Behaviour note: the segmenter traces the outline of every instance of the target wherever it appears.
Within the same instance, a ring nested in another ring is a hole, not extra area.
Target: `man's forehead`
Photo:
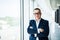
[[[38,13],[40,11],[38,10],[34,10],[34,13]]]

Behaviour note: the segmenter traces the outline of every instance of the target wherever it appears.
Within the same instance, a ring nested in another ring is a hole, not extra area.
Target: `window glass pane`
[[[20,40],[20,0],[0,0],[0,39],[3,40]]]

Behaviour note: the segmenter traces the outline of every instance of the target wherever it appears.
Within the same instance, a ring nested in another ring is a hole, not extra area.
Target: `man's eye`
[[[36,14],[40,14],[38,13],[33,13]]]

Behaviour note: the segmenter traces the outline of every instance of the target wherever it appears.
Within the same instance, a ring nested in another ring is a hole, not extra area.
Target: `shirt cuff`
[[[38,33],[40,33],[40,29],[38,29]]]
[[[35,37],[37,37],[37,34],[34,34]]]

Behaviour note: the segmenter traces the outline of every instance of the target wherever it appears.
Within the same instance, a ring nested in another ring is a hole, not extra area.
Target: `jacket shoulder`
[[[42,19],[43,22],[48,22],[48,20]]]
[[[30,20],[30,22],[34,22],[36,20]]]

